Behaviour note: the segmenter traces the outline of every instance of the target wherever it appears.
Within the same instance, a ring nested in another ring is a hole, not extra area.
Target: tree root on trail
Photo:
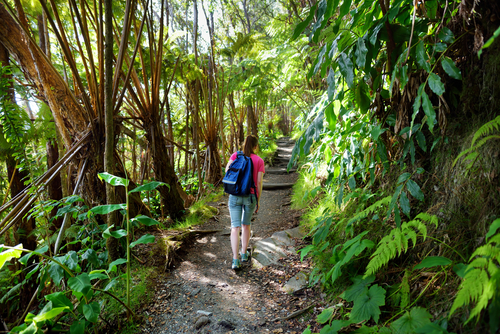
[[[289,320],[307,311],[314,306],[314,303],[307,306],[307,307],[300,310],[296,311],[285,317],[279,317],[272,320],[272,322],[278,321],[282,321]]]
[[[197,235],[201,235],[215,233],[223,231],[224,230],[180,230],[168,231],[169,235],[162,237],[165,249],[165,271],[171,267],[173,263],[174,259],[179,257],[176,251],[180,249],[182,245],[185,241],[194,239]]]

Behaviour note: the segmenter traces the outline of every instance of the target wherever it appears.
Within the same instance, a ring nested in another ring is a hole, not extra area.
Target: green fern
[[[498,116],[493,120],[491,121],[486,123],[477,130],[473,137],[471,144],[471,146],[474,146],[476,140],[484,135],[487,135],[491,133],[496,129],[498,132],[500,125],[500,116]]]
[[[499,131],[500,125],[500,116],[498,116],[491,121],[486,123],[478,129],[474,135],[471,143],[471,147],[461,152],[453,162],[453,167],[460,158],[466,155],[465,160],[471,160],[470,164],[466,168],[470,169],[478,156],[477,150],[487,142],[492,139],[500,139],[500,135],[490,135],[489,134],[495,131]],[[476,143],[477,140],[485,135],[489,135],[481,140]]]
[[[385,236],[379,243],[377,248],[373,254],[371,259],[366,268],[365,277],[374,274],[383,266],[387,264],[391,260],[402,254],[407,252],[409,245],[409,240],[413,242],[413,247],[415,247],[417,243],[417,236],[421,235],[424,241],[427,235],[427,228],[423,221],[433,223],[437,226],[437,217],[426,213],[420,213],[413,221],[402,223],[401,228],[396,228],[391,231],[389,235]]]
[[[365,218],[369,215],[374,213],[378,208],[384,205],[388,205],[391,201],[391,196],[388,196],[381,199],[362,211],[358,213],[348,221],[347,226],[348,227],[349,227],[354,223],[360,220]]]
[[[478,316],[483,309],[487,308],[491,299],[496,298],[500,298],[500,294],[497,287],[500,286],[500,270],[499,266],[500,260],[500,232],[491,238],[487,244],[476,249],[469,260],[470,262],[465,271],[465,276],[460,286],[459,291],[450,310],[449,317],[459,308],[474,303],[475,304],[466,323]],[[498,219],[490,226],[490,231],[494,228],[496,229],[500,223],[500,219]]]

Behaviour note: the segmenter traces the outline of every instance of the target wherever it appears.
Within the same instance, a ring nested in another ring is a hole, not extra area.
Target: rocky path
[[[231,255],[229,234],[230,222],[226,196],[214,204],[219,210],[218,216],[198,228],[204,230],[223,230],[195,240],[176,268],[158,279],[156,283],[157,291],[152,303],[142,311],[147,320],[140,330],[145,333],[301,333],[312,320],[312,315],[302,311],[314,309],[314,301],[319,298],[315,292],[303,286],[307,277],[299,272],[308,272],[308,263],[302,263],[295,250],[302,242],[300,238],[294,239],[300,233],[295,229],[291,236],[283,231],[297,227],[299,222],[299,213],[289,209],[291,191],[290,186],[296,179],[295,173],[288,174],[284,171],[294,143],[287,140],[280,140],[276,166],[266,168],[260,212],[253,217],[251,244],[254,248],[254,257],[251,264],[246,264],[239,272],[230,269]],[[291,288],[291,293],[286,293],[285,288],[290,289],[286,282],[294,282],[300,284]]]

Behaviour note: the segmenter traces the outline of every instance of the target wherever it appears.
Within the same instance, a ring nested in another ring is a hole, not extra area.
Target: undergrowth
[[[189,213],[181,220],[172,225],[169,229],[187,229],[193,226],[201,224],[217,214],[217,210],[215,207],[208,205],[208,203],[217,201],[224,195],[223,190],[219,188],[209,193],[205,196],[194,203],[189,209]]]
[[[498,289],[500,282],[499,234],[500,224],[495,186],[491,181],[499,171],[499,163],[493,158],[498,148],[497,138],[487,137],[483,126],[478,132],[471,129],[466,141],[457,149],[458,142],[445,141],[437,150],[430,164],[425,165],[426,169],[412,165],[407,166],[404,158],[394,164],[375,180],[352,178],[346,183],[332,182],[310,197],[311,192],[321,183],[313,170],[302,170],[293,194],[293,205],[297,208],[307,208],[302,217],[301,224],[307,227],[311,244],[301,250],[301,257],[311,256],[315,264],[309,278],[310,286],[318,285],[328,294],[328,306],[316,319],[324,326],[321,333],[336,333],[342,329],[359,333],[451,333],[455,331],[477,333],[487,328],[493,333],[499,329],[500,296]],[[473,146],[484,138],[488,138],[481,147]],[[489,133],[497,129],[489,122],[487,126]],[[457,159],[453,160],[448,157],[457,150]]]

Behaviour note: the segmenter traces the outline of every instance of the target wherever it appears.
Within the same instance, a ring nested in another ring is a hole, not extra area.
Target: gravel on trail
[[[285,283],[301,271],[309,273],[311,264],[305,260],[301,263],[299,255],[293,250],[301,247],[305,243],[297,238],[297,245],[288,252],[288,256],[280,259],[277,264],[258,269],[254,268],[248,263],[244,263],[242,269],[237,271],[231,269],[230,226],[230,218],[227,205],[227,194],[214,205],[220,213],[204,224],[195,228],[202,230],[222,230],[222,231],[204,235],[187,246],[180,262],[168,272],[155,278],[155,297],[141,311],[145,321],[139,331],[143,333],[165,334],[174,333],[302,333],[309,323],[315,329],[315,317],[321,311],[322,295],[313,289],[305,288],[289,295],[282,290]],[[300,213],[290,209],[291,188],[275,190],[263,191],[259,213],[252,218],[252,235],[251,244],[270,236],[275,232],[290,229],[299,225]],[[264,181],[271,183],[293,183],[298,176],[293,173],[283,175],[275,174],[265,175]],[[294,312],[308,309],[296,317]]]

